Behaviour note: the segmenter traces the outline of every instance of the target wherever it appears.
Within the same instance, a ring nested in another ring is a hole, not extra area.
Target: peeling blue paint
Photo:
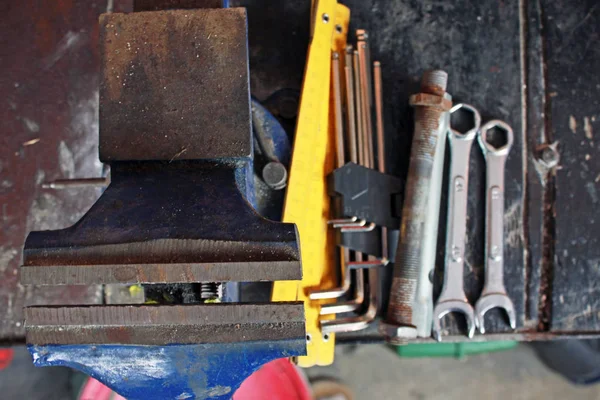
[[[296,356],[305,354],[305,340],[301,339],[264,342],[227,343],[188,345],[151,346],[129,345],[51,345],[41,346],[29,345],[35,366],[66,366],[82,371],[103,383],[121,395],[131,400],[140,399],[229,399],[245,379],[264,364],[275,359]]]

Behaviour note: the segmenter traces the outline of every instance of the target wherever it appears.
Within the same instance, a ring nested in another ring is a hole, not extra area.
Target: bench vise
[[[193,295],[180,302],[86,306],[32,306],[25,309],[27,342],[36,366],[69,366],[89,374],[128,399],[155,398],[230,398],[243,380],[263,364],[277,358],[305,355],[306,347],[303,303],[236,303],[235,283],[302,279],[298,233],[294,224],[267,221],[251,207],[254,195],[252,167],[253,151],[249,81],[246,12],[240,8],[156,11],[125,14],[103,14],[100,18],[101,63],[99,156],[111,169],[111,184],[81,220],[65,230],[30,232],[25,244],[21,279],[23,285],[66,285],[129,284],[155,290],[175,285],[185,285]],[[222,302],[209,302],[198,293],[202,284],[218,284],[225,288]]]

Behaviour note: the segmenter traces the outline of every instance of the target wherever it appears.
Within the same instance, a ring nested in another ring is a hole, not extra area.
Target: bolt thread
[[[445,71],[441,70],[430,70],[423,73],[421,81],[421,91],[425,93],[432,94],[440,96],[444,96],[447,86],[448,75]]]

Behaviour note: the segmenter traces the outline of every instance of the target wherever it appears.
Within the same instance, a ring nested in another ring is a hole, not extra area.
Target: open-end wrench
[[[475,320],[473,308],[466,298],[463,282],[463,275],[467,213],[469,160],[471,148],[480,126],[481,120],[479,112],[472,106],[465,104],[457,104],[450,109],[451,114],[461,110],[472,114],[473,126],[465,132],[461,132],[453,128],[451,123],[448,133],[448,140],[450,152],[450,163],[448,197],[447,231],[445,253],[445,266],[442,290],[433,312],[433,335],[436,340],[441,341],[441,319],[450,312],[459,312],[464,314],[468,330],[468,337],[472,339],[475,329]]]
[[[484,316],[487,311],[494,308],[503,308],[508,316],[511,329],[516,329],[516,317],[513,302],[508,296],[504,285],[503,276],[504,229],[503,225],[504,211],[504,178],[505,162],[513,142],[513,132],[510,126],[503,121],[493,120],[482,125],[478,139],[486,161],[486,181],[485,264],[485,281],[483,290],[475,306],[475,321],[480,332],[485,334]],[[504,131],[506,138],[505,144],[497,147],[490,143],[488,135],[492,129]]]

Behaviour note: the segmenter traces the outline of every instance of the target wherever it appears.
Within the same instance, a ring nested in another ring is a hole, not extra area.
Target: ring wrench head
[[[453,106],[450,111],[450,124],[449,134],[455,139],[470,140],[474,139],[480,129],[481,121],[481,116],[475,107],[465,103],[460,103]],[[452,115],[460,115],[458,114],[469,115],[467,118],[469,119],[468,124],[465,120],[465,126],[459,128],[452,124]],[[461,129],[466,128],[468,129]]]
[[[495,308],[500,308],[504,310],[508,317],[510,326],[513,330],[516,329],[516,316],[513,304],[510,298],[504,293],[492,293],[488,294],[485,294],[480,297],[476,303],[475,308],[475,322],[481,334],[485,334],[484,317],[488,310]]]
[[[442,342],[441,329],[441,321],[443,317],[450,313],[456,312],[461,313],[464,315],[467,325],[467,335],[469,338],[473,338],[475,330],[476,321],[473,308],[468,302],[459,300],[448,300],[448,301],[437,302],[433,313],[434,317],[433,322],[433,336],[438,342]]]
[[[491,120],[483,125],[480,130],[479,143],[484,155],[490,154],[499,155],[507,155],[511,148],[514,140],[512,128],[505,122],[498,120]],[[502,141],[498,143],[493,143],[498,139],[497,134],[501,134],[504,136]],[[494,130],[496,134],[492,134]]]

